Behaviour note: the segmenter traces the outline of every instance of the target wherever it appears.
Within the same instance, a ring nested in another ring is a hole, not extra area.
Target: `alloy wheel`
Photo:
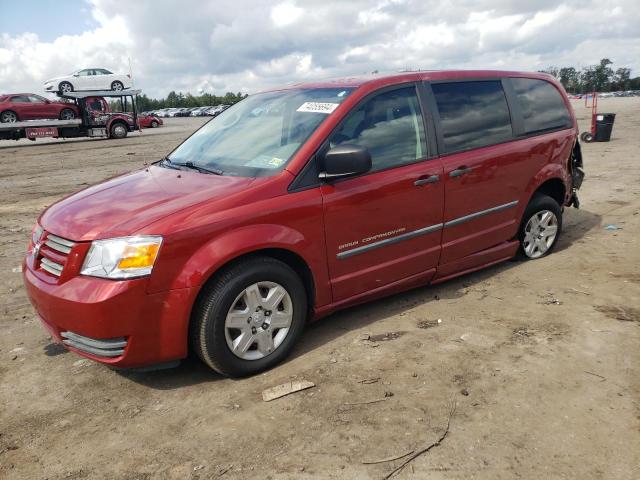
[[[293,305],[290,295],[284,287],[274,282],[262,281],[251,285],[243,290],[232,303],[225,320],[225,338],[230,351],[236,356],[244,360],[259,360],[271,354],[280,346],[287,336],[291,327],[293,319]]]
[[[530,258],[534,259],[543,256],[552,246],[556,238],[558,231],[558,220],[555,214],[548,210],[543,210],[532,215],[526,225],[524,234],[523,247],[525,255]]]
[[[0,122],[5,123],[10,123],[17,122],[17,116],[14,112],[8,111],[7,112],[3,112],[1,117],[0,118]]]

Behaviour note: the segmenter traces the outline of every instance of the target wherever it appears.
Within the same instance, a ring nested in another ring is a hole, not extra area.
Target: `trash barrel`
[[[613,126],[615,119],[616,114],[611,113],[596,114],[596,129],[595,142],[606,142],[610,141]]]

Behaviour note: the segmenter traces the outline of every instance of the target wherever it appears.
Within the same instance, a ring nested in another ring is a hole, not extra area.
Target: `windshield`
[[[319,126],[351,92],[353,88],[318,88],[316,89],[298,89],[264,93],[251,96],[225,110],[190,137],[167,157],[174,164],[191,162],[195,166],[222,171],[225,175],[248,176],[269,176],[283,169],[296,152]]]

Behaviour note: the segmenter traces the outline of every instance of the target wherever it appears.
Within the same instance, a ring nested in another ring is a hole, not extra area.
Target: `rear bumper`
[[[43,324],[56,340],[70,350],[83,356],[116,367],[135,367],[167,362],[186,357],[188,322],[192,301],[192,289],[173,290],[155,294],[146,294],[147,279],[116,281],[80,276],[74,277],[60,284],[46,282],[30,269],[25,262],[23,266],[23,275],[27,293]]]

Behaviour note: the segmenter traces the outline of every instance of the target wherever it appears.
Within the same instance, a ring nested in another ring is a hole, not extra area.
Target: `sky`
[[[171,91],[222,94],[228,91],[249,93],[295,82],[406,69],[501,69],[534,71],[550,66],[588,66],[607,56],[616,67],[631,67],[633,76],[640,76],[640,7],[637,0],[594,1],[590,0],[274,0],[140,0],[128,2],[109,0],[22,1],[0,0],[0,93],[19,92],[42,93],[44,80],[87,67],[98,67],[124,73],[133,72],[136,86],[152,97],[164,97]]]

